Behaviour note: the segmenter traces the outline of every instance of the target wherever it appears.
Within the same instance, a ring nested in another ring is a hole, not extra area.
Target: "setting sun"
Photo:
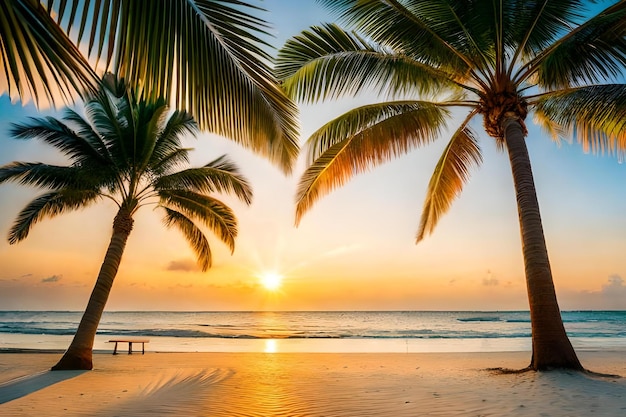
[[[273,272],[266,272],[262,273],[259,277],[261,285],[268,290],[273,291],[277,290],[282,284],[283,276],[277,273],[272,271]]]

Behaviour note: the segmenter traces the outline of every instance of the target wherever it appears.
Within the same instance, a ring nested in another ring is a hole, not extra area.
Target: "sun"
[[[266,289],[270,291],[276,291],[282,286],[283,276],[273,271],[269,271],[263,273],[259,275],[260,282],[262,286]]]

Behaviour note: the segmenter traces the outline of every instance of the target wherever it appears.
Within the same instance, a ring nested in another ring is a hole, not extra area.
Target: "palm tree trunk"
[[[56,365],[51,370],[89,370],[93,368],[92,353],[94,341],[97,329],[119,267],[128,237],[132,229],[133,220],[128,211],[122,208],[119,211],[114,220],[112,236],[95,285],[90,297],[86,308],[70,346]]]
[[[507,116],[503,122],[504,136],[508,151],[511,165],[517,201],[528,295],[532,330],[532,356],[530,368],[536,370],[545,370],[553,368],[583,369],[565,332],[556,296],[544,235],[528,151],[525,142],[525,135],[523,127],[517,116]]]

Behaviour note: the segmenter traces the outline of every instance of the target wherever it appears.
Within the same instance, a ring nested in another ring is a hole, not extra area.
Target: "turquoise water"
[[[95,349],[110,349],[107,340],[114,337],[148,337],[151,350],[168,351],[302,351],[325,352],[388,352],[505,351],[530,349],[530,321],[528,312],[428,312],[411,311],[407,312],[105,312],[100,324]],[[65,349],[71,338],[81,317],[82,312],[54,312],[0,311],[0,348]],[[626,348],[626,311],[567,311],[562,313],[566,331],[577,349]]]

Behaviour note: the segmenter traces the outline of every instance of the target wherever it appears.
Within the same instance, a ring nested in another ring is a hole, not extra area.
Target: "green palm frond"
[[[98,79],[88,62],[40,3],[34,0],[3,0],[0,4],[0,65],[4,79],[0,81],[0,94],[7,92],[12,99],[21,98],[24,102],[32,98],[36,105],[41,106],[48,103],[71,102],[78,96],[85,98],[85,92],[96,90]]]
[[[515,50],[517,55],[531,60],[539,52],[550,46],[562,35],[571,31],[573,26],[582,18],[584,1],[558,0],[531,2],[523,0],[510,0],[498,6],[498,11],[502,16],[497,16],[498,21],[497,25],[502,29],[505,47],[511,50]]]
[[[90,99],[85,105],[85,114],[89,124],[102,140],[105,145],[112,160],[122,160],[126,159],[126,155],[121,155],[113,150],[111,145],[114,145],[118,139],[130,140],[124,135],[134,134],[132,114],[130,115],[122,111],[122,107],[126,97],[119,99],[115,99],[108,94],[104,87],[98,94]]]
[[[571,31],[540,55],[539,62],[535,67],[538,84],[544,88],[549,89],[566,88],[584,83],[597,83],[609,79],[615,79],[623,74],[623,70],[626,65],[626,2],[619,2]]]
[[[155,184],[155,188],[164,190],[173,189],[188,190],[206,194],[216,192],[234,194],[242,201],[249,205],[252,200],[252,188],[245,178],[240,175],[236,166],[224,155],[200,168],[193,168],[180,171],[170,175],[160,177]]]
[[[27,205],[19,214],[9,232],[8,238],[9,244],[14,244],[24,239],[28,236],[30,230],[36,223],[45,218],[52,218],[56,216],[67,212],[84,208],[95,201],[100,196],[96,191],[90,190],[63,189],[61,190],[47,193],[36,198]]]
[[[164,153],[158,157],[154,155],[155,160],[151,162],[151,166],[150,168],[151,172],[158,176],[163,176],[170,172],[179,165],[189,163],[189,152],[194,149],[188,148],[169,149],[169,153]]]
[[[433,67],[444,65],[459,75],[466,73],[474,66],[453,41],[460,39],[459,33],[461,30],[447,0],[435,0],[412,2],[368,0],[319,0],[332,11],[338,12],[342,20],[348,24],[357,27],[379,44],[392,46],[404,54]],[[442,23],[435,32],[429,23],[435,21]]]
[[[268,158],[286,172],[290,171],[298,152],[298,136],[297,107],[281,90],[271,72],[271,57],[267,51],[272,46],[263,38],[270,38],[270,27],[264,20],[255,16],[261,9],[240,0],[179,0],[163,1],[143,0],[64,0],[59,3],[58,22],[70,32],[70,37],[80,43],[83,36],[89,36],[88,53],[93,58],[104,58],[108,68],[137,88],[138,98],[154,100],[161,97],[193,115],[201,128],[227,137]]]
[[[92,188],[98,189],[91,184],[88,184],[85,177],[81,175],[82,168],[74,166],[57,166],[40,163],[14,162],[0,167],[0,184],[11,181],[24,185],[33,186],[39,188],[52,189],[71,188],[75,189],[80,188]]]
[[[137,113],[139,113],[137,117],[137,124],[145,127],[136,133],[134,155],[136,162],[138,171],[142,171],[146,169],[153,160],[154,150],[157,144],[158,139],[162,132],[164,127],[167,122],[168,113],[168,107],[164,105],[151,106],[140,103]]]
[[[586,151],[615,153],[622,154],[626,151],[626,84],[610,84],[584,87],[544,94],[537,98],[534,110],[538,120],[543,121],[544,125],[561,127],[555,132],[561,133],[565,132],[570,138],[576,138]]]
[[[212,256],[210,247],[208,241],[200,229],[187,217],[183,214],[177,211],[165,208],[166,214],[164,222],[167,227],[176,226],[183,234],[196,255],[199,265],[204,273],[212,264]]]
[[[52,117],[44,118],[30,118],[30,123],[18,124],[13,124],[9,133],[16,139],[37,139],[54,147],[59,150],[75,162],[105,164],[108,162],[106,158],[102,153],[103,149],[99,144],[95,144],[75,132],[68,126],[61,121]]]
[[[110,163],[111,161],[111,156],[106,144],[100,134],[94,130],[93,126],[82,116],[72,109],[66,109],[63,119],[73,126],[72,130],[77,137],[85,141],[94,151],[97,154]]]
[[[319,198],[345,183],[354,175],[367,170],[435,139],[443,125],[447,111],[442,107],[429,102],[393,102],[364,106],[353,110],[326,124],[312,135],[308,141],[311,163],[301,178],[297,192],[296,225],[301,217]]]
[[[198,131],[198,127],[195,121],[189,113],[183,112],[176,110],[169,117],[157,139],[156,143],[152,152],[152,161],[149,163],[153,171],[157,165],[160,166],[157,172],[167,172],[167,170],[175,165],[174,161],[189,162],[187,158],[180,160],[169,157],[181,150],[181,140],[183,136],[187,134],[195,136]],[[174,165],[166,164],[162,163],[164,159],[170,159]]]
[[[467,124],[474,115],[472,112],[459,129],[455,132],[438,162],[429,184],[419,227],[416,238],[416,242],[420,242],[426,235],[432,233],[442,215],[446,213],[454,200],[459,196],[465,183],[469,180],[470,170],[482,164],[482,156],[476,137]]]
[[[320,27],[314,27],[287,41],[277,56],[276,75],[284,81],[282,86],[292,98],[309,102],[357,94],[367,89],[371,89],[396,95],[413,91],[423,94],[439,91],[442,86],[453,87],[449,75],[407,57],[388,48],[384,48],[368,43],[357,35],[345,31],[336,25],[330,24]]]
[[[237,235],[237,222],[234,214],[230,208],[220,201],[214,198],[191,191],[181,190],[159,190],[158,193],[161,202],[160,205],[175,211],[179,211],[189,218],[200,221],[204,224],[233,251],[235,246],[235,239]]]

